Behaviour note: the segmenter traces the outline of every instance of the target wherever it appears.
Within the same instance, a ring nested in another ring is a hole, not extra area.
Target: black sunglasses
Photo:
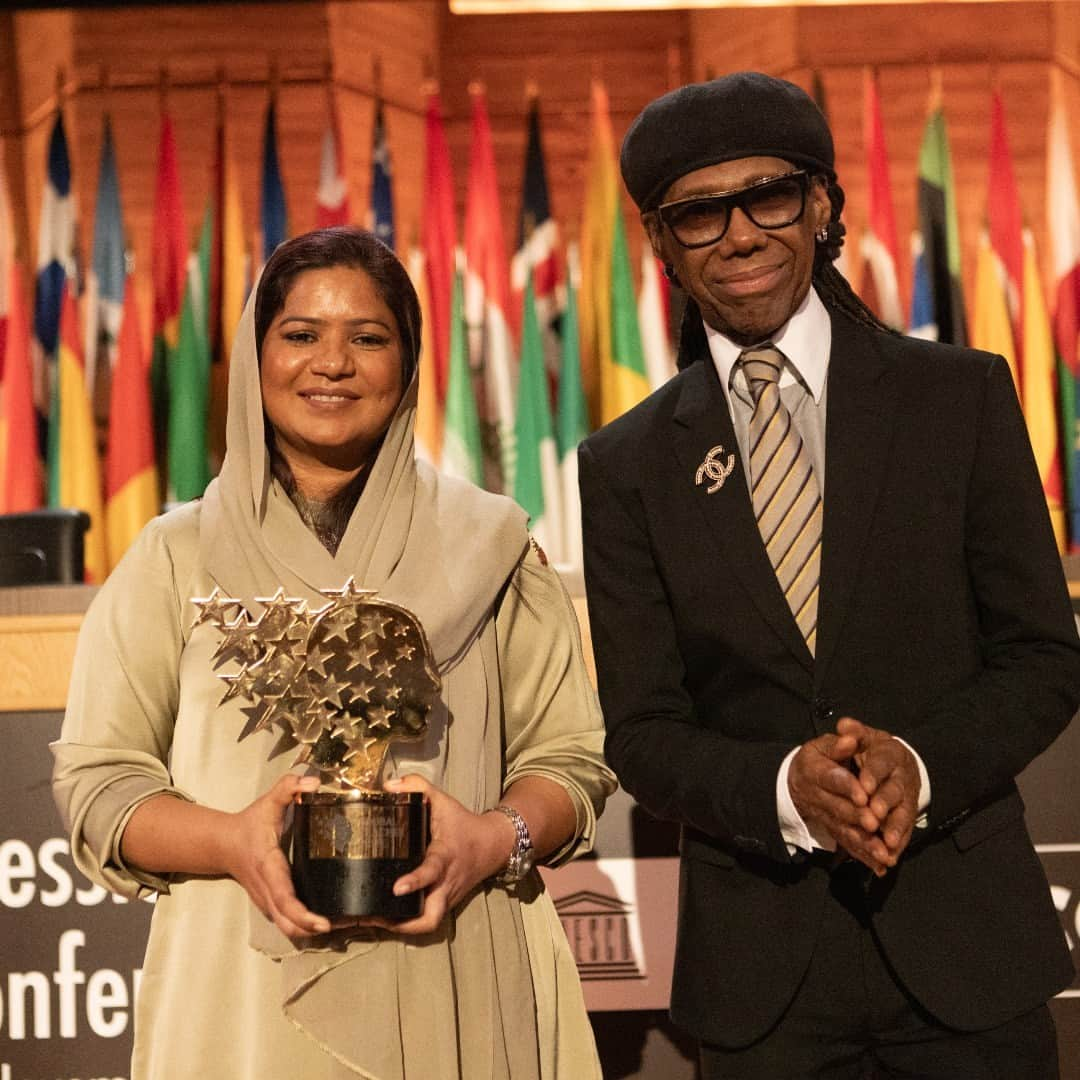
[[[810,177],[806,170],[797,170],[779,176],[766,178],[734,191],[691,196],[660,205],[655,211],[678,242],[686,248],[699,248],[718,242],[726,234],[734,207],[739,207],[755,226],[769,230],[784,228],[797,222],[804,214]]]

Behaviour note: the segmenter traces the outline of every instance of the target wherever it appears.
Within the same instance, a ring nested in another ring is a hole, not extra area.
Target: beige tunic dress
[[[601,1075],[575,966],[552,904],[535,872],[513,891],[486,883],[467,897],[436,932],[420,939],[376,931],[312,938],[298,947],[267,922],[232,879],[157,877],[125,866],[119,852],[123,829],[138,804],[163,791],[225,811],[239,811],[293,765],[295,749],[280,751],[277,731],[240,736],[245,720],[239,699],[220,704],[223,688],[210,663],[218,634],[190,602],[218,586],[253,607],[283,584],[287,593],[317,600],[319,588],[340,587],[348,576],[417,612],[429,633],[444,686],[423,741],[393,745],[386,774],[420,773],[478,813],[489,808],[522,775],[542,775],[564,786],[577,810],[576,835],[548,860],[553,865],[591,848],[597,816],[615,781],[601,759],[602,723],[584,665],[576,620],[559,578],[528,544],[522,514],[507,501],[434,474],[411,459],[415,381],[398,411],[336,557],[311,537],[267,469],[249,311],[232,354],[227,466],[202,500],[152,521],[95,598],[81,632],[61,739],[54,745],[56,800],[71,830],[73,859],[88,877],[128,897],[158,892],[137,1005],[132,1080],[341,1080],[587,1080]]]

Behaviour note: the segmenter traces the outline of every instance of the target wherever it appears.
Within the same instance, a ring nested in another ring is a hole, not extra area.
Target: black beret
[[[740,158],[759,156],[777,157],[835,179],[833,141],[826,119],[814,101],[797,85],[755,71],[732,73],[708,82],[684,86],[652,101],[634,120],[622,144],[620,159],[621,172],[628,191],[642,212],[655,208],[673,181],[700,168]]]

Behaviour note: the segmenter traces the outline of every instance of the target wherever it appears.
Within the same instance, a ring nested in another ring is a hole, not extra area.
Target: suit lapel
[[[780,587],[759,535],[747,486],[745,472],[726,399],[711,359],[703,357],[686,371],[680,396],[673,415],[673,445],[678,464],[677,484],[685,485],[686,497],[695,503],[705,522],[705,530],[726,568],[735,574],[749,594],[764,620],[808,671],[813,668],[813,660]],[[712,482],[706,474],[698,484],[695,478],[709,454],[723,468],[732,460],[734,466],[719,488],[710,494]]]
[[[833,316],[831,349],[826,402],[826,440],[822,561],[815,674],[815,683],[820,686],[839,637],[852,595],[885,475],[895,424],[895,383],[884,353],[889,339],[861,327],[846,317]]]

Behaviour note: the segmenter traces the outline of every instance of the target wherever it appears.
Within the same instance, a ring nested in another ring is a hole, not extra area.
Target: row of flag
[[[166,110],[161,114],[152,247],[152,342],[142,346],[110,121],[104,118],[91,256],[84,268],[76,256],[76,212],[62,112],[57,114],[49,141],[32,315],[25,281],[13,257],[11,210],[0,171],[0,513],[31,509],[43,504],[78,506],[91,513],[86,562],[89,580],[102,581],[142,525],[166,503],[200,496],[222,456],[229,349],[253,272],[290,232],[278,154],[274,94],[266,109],[260,199],[261,234],[251,253],[246,249],[241,200],[223,106],[219,107],[206,204],[194,249],[189,249],[173,126]],[[551,211],[537,97],[529,99],[523,190],[513,257],[504,239],[491,132],[483,86],[472,85],[466,209],[459,231],[450,158],[437,89],[427,97],[421,222],[418,241],[402,252],[425,311],[416,449],[441,470],[514,496],[530,514],[532,530],[558,564],[580,565],[580,508],[577,501],[575,448],[588,431],[614,418],[672,375],[668,283],[645,245],[635,295],[606,89],[596,81],[591,90],[591,133],[579,244],[563,245]],[[1080,213],[1061,85],[1055,82],[1047,144],[1047,204],[1054,288],[1048,305],[1030,232],[1024,229],[999,92],[992,96],[989,194],[970,321],[961,288],[959,239],[946,120],[940,90],[933,95],[919,158],[918,209],[909,310],[902,311],[896,229],[877,81],[868,71],[864,85],[864,144],[867,156],[868,214],[859,249],[858,291],[886,323],[910,332],[1005,354],[1014,372],[1059,540],[1080,540],[1080,476],[1074,430],[1080,358]],[[351,210],[340,123],[330,91],[315,202],[319,227],[361,220],[393,247],[393,172],[382,103],[376,100],[369,203],[362,215]],[[108,419],[101,466],[94,399]]]
[[[897,236],[890,189],[889,168],[876,78],[871,70],[865,74],[863,129],[867,156],[868,198],[867,225],[860,242],[861,277],[856,290],[885,323],[915,335],[988,350],[1003,355],[1010,366],[1025,416],[1059,549],[1080,550],[1080,433],[1077,429],[1077,389],[1080,371],[1080,210],[1061,72],[1053,70],[1046,149],[1046,202],[1052,290],[1048,301],[1032,231],[1025,226],[1000,89],[991,95],[988,181],[984,224],[978,239],[974,291],[968,318],[961,282],[961,250],[948,134],[940,83],[936,76],[919,156],[918,191],[918,229],[913,239],[911,306],[906,320],[900,301]]]

